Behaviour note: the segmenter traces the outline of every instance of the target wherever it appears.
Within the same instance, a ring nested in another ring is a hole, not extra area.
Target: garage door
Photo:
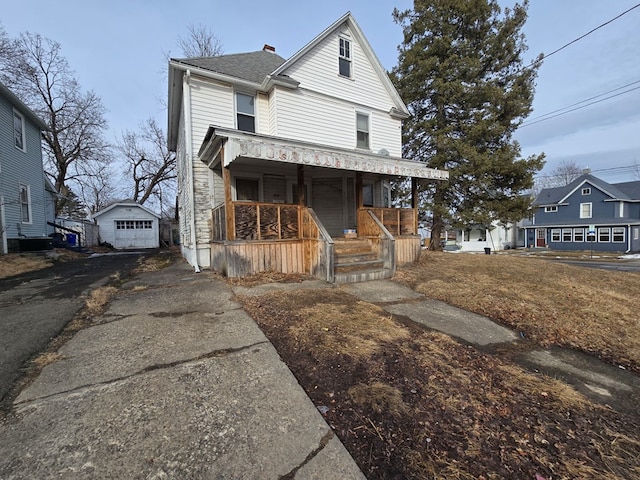
[[[114,237],[115,241],[114,247],[118,249],[153,248],[157,246],[156,234],[152,220],[115,220],[115,233]]]

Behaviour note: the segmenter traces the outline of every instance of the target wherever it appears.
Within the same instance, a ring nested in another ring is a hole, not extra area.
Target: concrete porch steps
[[[334,270],[336,283],[352,283],[379,279],[390,278],[391,274],[390,270],[384,268],[384,261],[372,247],[371,243],[366,239],[334,239],[335,265]]]

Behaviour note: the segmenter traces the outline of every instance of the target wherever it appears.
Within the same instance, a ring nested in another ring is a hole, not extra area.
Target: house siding
[[[623,252],[640,250],[640,239],[634,239],[634,230],[640,227],[640,204],[615,198],[608,192],[595,184],[586,180],[578,185],[564,198],[558,199],[557,203],[549,202],[545,204],[545,198],[554,194],[553,188],[537,199],[538,207],[535,216],[534,225],[528,226],[527,245],[535,245],[535,229],[545,229],[545,245],[554,250],[586,250]],[[588,218],[580,218],[581,205],[585,203],[590,203],[592,216]],[[596,233],[593,239],[587,236],[589,226],[594,226]],[[558,208],[556,212],[545,212],[547,206]],[[590,188],[590,193],[586,195],[581,194],[584,188]],[[614,231],[618,232],[616,236],[618,241],[614,241]],[[615,190],[615,184],[609,186]]]
[[[386,113],[369,107],[357,106],[347,99],[327,96],[303,89],[293,91],[279,88],[274,96],[277,100],[276,116],[277,118],[276,129],[279,136],[286,138],[351,149],[356,149],[356,112],[368,114],[370,121],[370,150],[375,153],[385,148],[392,156],[401,157],[401,122],[391,117]]]
[[[45,223],[52,220],[48,214],[50,209],[51,197],[45,193],[45,183],[42,159],[41,140],[41,130],[22,110],[9,101],[4,95],[0,94],[0,194],[4,203],[4,226],[7,239],[15,239],[26,237],[45,237],[53,230]],[[13,133],[13,115],[14,109],[24,116],[25,150],[23,151],[15,147]],[[30,194],[30,202],[31,222],[22,222],[20,196],[20,185],[28,186]]]
[[[330,97],[335,97],[347,100],[353,103],[388,112],[394,105],[386,89],[380,80],[369,59],[349,28],[343,26],[339,31],[323,40],[299,60],[289,67],[284,73],[300,82],[300,88],[321,93]],[[339,38],[342,33],[346,39],[351,39],[352,57],[352,78],[341,77],[338,73]]]

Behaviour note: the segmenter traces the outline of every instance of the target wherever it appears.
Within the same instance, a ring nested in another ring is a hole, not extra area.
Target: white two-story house
[[[413,207],[417,205],[416,193],[418,182],[448,179],[448,172],[427,168],[423,163],[401,158],[402,121],[410,114],[352,15],[348,12],[287,60],[281,57],[267,44],[261,51],[202,58],[171,59],[169,63],[168,142],[178,161],[178,200],[182,253],[195,268],[213,268],[233,277],[267,271],[310,274],[331,282],[345,282],[392,276],[397,264],[417,260],[420,250],[416,208],[391,208],[389,179],[411,177],[414,193]]]

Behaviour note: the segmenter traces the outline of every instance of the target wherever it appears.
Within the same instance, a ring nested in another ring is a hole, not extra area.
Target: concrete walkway
[[[99,478],[190,479],[361,479],[365,478],[256,324],[232,299],[233,293],[224,281],[209,272],[196,274],[183,262],[159,272],[143,274],[126,284],[104,314],[94,319],[94,325],[77,333],[60,351],[61,358],[44,368],[40,376],[16,398],[14,411],[0,423],[0,479],[95,479]]]
[[[622,411],[626,410],[635,413],[640,402],[640,378],[634,374],[616,366],[605,363],[594,357],[575,351],[555,347],[547,349],[542,348],[524,339],[518,334],[498,324],[490,319],[426,297],[392,280],[381,280],[340,286],[343,290],[365,301],[379,305],[392,314],[405,317],[428,328],[442,332],[488,352],[498,352],[518,364],[535,372],[541,372],[555,378],[561,379],[595,402],[607,405]]]

